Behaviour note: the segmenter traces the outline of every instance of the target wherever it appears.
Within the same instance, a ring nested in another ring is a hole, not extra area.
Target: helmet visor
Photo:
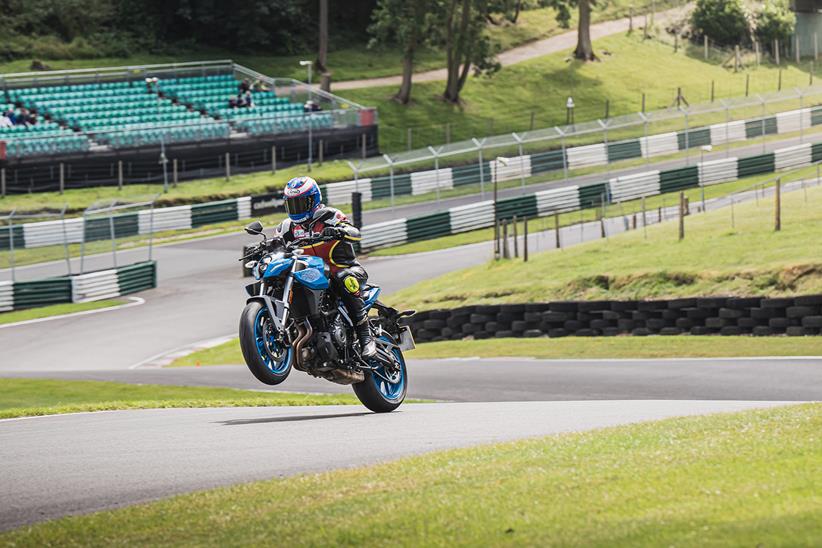
[[[285,207],[288,214],[293,215],[303,215],[311,211],[313,200],[310,196],[305,195],[285,199]]]

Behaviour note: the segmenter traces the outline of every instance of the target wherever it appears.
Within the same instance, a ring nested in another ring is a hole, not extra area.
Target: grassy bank
[[[102,309],[109,308],[124,304],[129,301],[123,299],[109,299],[84,303],[68,303],[15,311],[0,313],[0,325],[69,314]]]
[[[642,229],[553,252],[534,254],[528,263],[512,260],[489,263],[420,282],[393,295],[391,301],[398,308],[430,309],[482,303],[527,302],[578,299],[631,299],[718,295],[789,295],[822,292],[822,264],[819,259],[818,237],[822,227],[822,187],[807,190],[807,204],[801,191],[783,195],[783,225],[781,233],[773,231],[773,199],[747,203],[686,218],[686,239],[677,241],[677,223],[670,222],[648,227],[646,239]]]
[[[11,545],[88,545],[135,544],[244,545],[276,542],[287,546],[348,545],[434,545],[461,546],[536,545],[593,546],[756,545],[818,545],[822,536],[821,490],[822,486],[822,404],[670,420],[420,456],[378,466],[295,477],[202,492],[124,509],[62,519],[1,534],[0,542]]]
[[[556,339],[499,339],[450,341],[420,344],[415,350],[406,353],[406,358],[411,359],[518,357],[529,357],[545,359],[589,359],[727,357],[786,356],[822,356],[822,338],[816,337],[791,338],[779,337],[658,336],[648,337],[572,337]],[[215,347],[198,351],[178,359],[172,363],[172,367],[244,364],[237,339]]]
[[[323,395],[288,393],[265,393],[223,388],[193,387],[154,385],[140,385],[109,382],[0,378],[0,419],[8,418],[78,412],[130,409],[165,408],[230,407],[358,404],[355,396],[343,395]]]

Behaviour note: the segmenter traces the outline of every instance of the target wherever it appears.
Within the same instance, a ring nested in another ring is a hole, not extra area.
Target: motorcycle
[[[246,286],[248,297],[239,324],[240,345],[247,366],[258,380],[271,386],[284,382],[293,368],[338,384],[351,385],[355,394],[365,407],[375,412],[389,412],[399,407],[407,394],[407,374],[403,351],[414,349],[414,341],[409,327],[401,324],[403,319],[414,315],[414,310],[399,312],[379,301],[380,287],[366,284],[361,290],[369,313],[369,325],[377,347],[376,356],[363,358],[353,321],[342,301],[331,288],[329,267],[322,258],[305,254],[302,248],[331,240],[321,236],[286,243],[280,238],[267,239],[260,222],[256,221],[244,228],[248,234],[262,236],[262,242],[248,249],[241,259],[256,281]]]

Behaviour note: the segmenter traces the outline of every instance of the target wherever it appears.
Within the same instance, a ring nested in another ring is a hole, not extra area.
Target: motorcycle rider
[[[292,178],[286,185],[284,191],[284,202],[288,217],[277,227],[277,234],[286,243],[308,238],[321,236],[333,238],[332,242],[324,242],[303,246],[304,254],[321,257],[330,268],[332,275],[332,286],[343,301],[354,323],[361,346],[363,358],[376,355],[376,346],[371,334],[367,318],[368,314],[362,292],[368,277],[366,272],[357,260],[353,243],[361,239],[360,232],[340,210],[326,206],[322,202],[321,190],[313,178],[305,176]]]

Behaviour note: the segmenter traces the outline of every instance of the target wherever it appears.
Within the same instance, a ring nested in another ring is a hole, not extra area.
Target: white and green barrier
[[[0,312],[28,308],[73,302],[78,303],[108,299],[157,287],[157,271],[156,262],[149,261],[100,271],[25,282],[0,282]]]
[[[534,218],[596,206],[606,203],[615,203],[702,186],[708,186],[754,175],[809,166],[822,160],[822,143],[808,143],[781,149],[765,154],[742,158],[730,158],[702,162],[692,166],[662,171],[656,170],[612,178],[606,181],[582,186],[571,186],[547,190],[528,195],[499,200],[496,204],[491,200],[474,203],[423,216],[389,221],[363,227],[362,249],[368,250],[444,236],[493,226],[496,220],[506,220],[516,216]]]

